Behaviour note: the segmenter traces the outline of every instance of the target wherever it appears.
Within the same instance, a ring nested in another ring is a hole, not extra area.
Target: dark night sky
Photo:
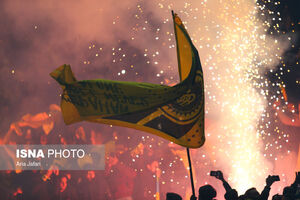
[[[300,16],[299,10],[300,6],[300,2],[296,0],[288,0],[286,1],[280,1],[281,3],[279,7],[276,7],[276,12],[279,11],[282,15],[282,20],[280,23],[279,21],[281,33],[276,35],[279,36],[284,32],[290,32],[294,30],[296,34],[295,40],[294,42],[294,46],[287,49],[283,57],[284,62],[285,60],[286,66],[284,69],[285,73],[281,78],[287,84],[287,88],[286,88],[288,96],[290,101],[294,103],[298,103],[300,99],[300,65],[296,64],[300,59],[300,26],[299,22]],[[277,77],[273,75],[280,70],[276,70],[274,74],[270,74],[270,78],[272,81],[276,81]],[[271,27],[268,33],[274,31]],[[283,66],[282,65],[278,65],[277,69]],[[278,21],[274,21],[273,24],[278,23]],[[290,73],[286,73],[289,69]]]

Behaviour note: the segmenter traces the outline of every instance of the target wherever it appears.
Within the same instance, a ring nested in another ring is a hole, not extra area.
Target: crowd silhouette
[[[272,184],[277,181],[280,181],[279,176],[273,176],[269,175],[266,179],[266,184],[262,192],[260,193],[253,187],[247,190],[244,194],[240,195],[238,194],[237,190],[233,189],[229,184],[224,178],[222,171],[211,171],[210,175],[221,181],[222,181],[224,188],[226,192],[224,196],[225,200],[268,200]],[[300,172],[296,172],[295,181],[291,185],[284,188],[282,194],[277,194],[272,197],[272,200],[300,200]],[[213,200],[217,195],[217,191],[210,185],[204,185],[199,188],[198,194],[198,198],[193,195],[190,198],[190,200]],[[179,194],[173,193],[167,193],[166,200],[182,200],[182,198]]]

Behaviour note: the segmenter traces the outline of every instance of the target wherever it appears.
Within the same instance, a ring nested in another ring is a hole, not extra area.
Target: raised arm
[[[213,176],[222,181],[224,187],[226,191],[227,192],[228,192],[233,189],[231,187],[229,184],[224,178],[222,171],[219,170],[215,172],[217,173],[214,175]],[[212,177],[212,174],[211,175]]]
[[[269,175],[266,180],[266,185],[259,198],[259,200],[268,200],[269,195],[271,188],[271,186],[274,182],[279,181],[280,181],[279,176],[271,176]]]

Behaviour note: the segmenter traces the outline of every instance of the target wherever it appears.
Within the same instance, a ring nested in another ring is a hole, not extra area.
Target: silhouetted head
[[[198,200],[212,200],[215,196],[216,198],[216,194],[217,194],[215,189],[210,185],[205,185],[199,188],[199,195]]]
[[[282,200],[283,198],[283,196],[278,194],[277,194],[273,196],[272,199],[273,200]]]
[[[254,200],[259,198],[260,195],[256,188],[252,188],[248,189],[245,193],[246,199],[250,199]]]
[[[283,189],[283,193],[284,199],[293,199],[294,194],[295,192],[292,187],[288,187],[290,186],[286,187]]]
[[[226,198],[224,199],[231,200],[237,200],[238,198],[238,192],[234,189],[230,190],[230,191],[225,193],[224,197]]]
[[[167,193],[166,198],[166,200],[182,200],[182,197],[179,195],[175,193]]]
[[[244,195],[240,195],[238,198],[238,200],[245,200],[246,198],[246,196]]]

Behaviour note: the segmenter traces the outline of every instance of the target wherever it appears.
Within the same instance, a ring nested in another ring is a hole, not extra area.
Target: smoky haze
[[[19,118],[26,113],[38,113],[52,103],[57,104],[60,100],[59,95],[61,91],[56,82],[48,74],[62,64],[70,64],[78,80],[102,78],[120,80],[141,81],[159,83],[163,80],[163,75],[159,78],[155,76],[158,70],[151,62],[147,64],[148,59],[144,56],[145,49],[153,47],[159,48],[160,41],[156,41],[153,36],[162,22],[148,10],[140,18],[150,18],[147,24],[147,30],[138,36],[133,28],[142,20],[135,18],[134,14],[138,8],[135,1],[81,1],[0,1],[0,66],[0,103],[1,107],[0,112],[1,119],[0,126],[0,132],[5,132],[11,122]],[[117,76],[122,69],[126,69],[126,76]],[[168,60],[169,55],[162,55]],[[173,26],[169,25],[170,31]],[[130,68],[132,64],[134,68]],[[115,55],[112,54],[117,51]]]

